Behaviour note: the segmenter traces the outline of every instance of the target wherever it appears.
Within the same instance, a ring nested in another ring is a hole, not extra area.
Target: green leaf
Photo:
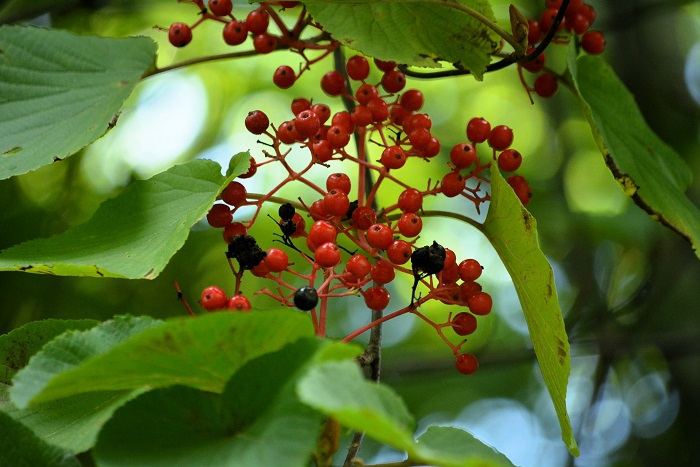
[[[328,347],[337,345],[314,338],[304,338],[273,352],[249,361],[234,374],[221,395],[208,393],[180,386],[156,390],[142,396],[119,410],[101,433],[95,452],[96,461],[101,465],[157,466],[188,465],[295,466],[306,466],[316,445],[323,419],[322,415],[298,401],[295,392],[295,384],[303,370],[321,360]],[[345,345],[344,358],[351,358],[358,353],[354,347]]]
[[[491,59],[490,55],[498,46],[500,38],[481,22],[458,8],[469,7],[495,23],[494,16],[489,2],[484,0],[445,0],[435,1],[395,0],[378,2],[369,0],[334,0],[328,1],[312,0],[303,2],[311,14],[334,38],[347,46],[370,56],[385,60],[390,60],[405,64],[426,67],[440,67],[440,61],[446,61],[470,69],[477,79],[481,79]]]
[[[19,409],[10,402],[7,388],[0,386],[0,410],[30,429],[39,437],[48,443],[74,453],[85,452],[94,446],[99,432],[118,407],[140,394],[144,390],[122,391],[103,391],[77,395],[37,405],[31,408]]]
[[[156,49],[154,41],[144,37],[119,39],[113,38],[81,37],[68,32],[38,28],[5,25],[0,27],[0,127],[4,128],[0,135],[0,180],[24,173],[69,156],[99,138],[110,129],[110,123],[139,80],[154,64]]]
[[[422,451],[438,453],[443,458],[453,457],[455,466],[464,467],[509,466],[513,465],[508,458],[491,447],[482,443],[470,433],[455,427],[431,426],[417,439],[418,447]]]
[[[28,428],[13,419],[7,414],[0,412],[0,449],[0,465],[7,466],[35,466],[60,467],[79,466],[78,461],[73,456],[57,447],[49,445],[40,439]]]
[[[50,340],[68,330],[84,330],[96,326],[100,322],[95,320],[68,320],[49,319],[40,321],[31,322],[6,334],[0,336],[0,383],[9,384],[11,379],[17,371],[26,366],[30,358],[42,348]]]
[[[608,167],[625,192],[633,201],[653,218],[683,237],[690,243],[696,255],[700,258],[700,210],[684,195],[692,181],[692,173],[683,159],[651,130],[645,121],[632,95],[607,63],[599,56],[584,55],[576,59],[573,47],[569,59],[569,66],[584,109],[595,139]]]
[[[100,345],[101,336],[93,334],[59,337],[32,359],[27,367],[16,375],[11,393],[13,402],[20,408],[77,394],[95,391],[126,390],[148,387],[153,388],[180,384],[212,392],[221,392],[228,378],[248,360],[275,350],[302,337],[314,335],[312,326],[307,316],[288,310],[244,313],[211,313],[195,318],[178,318],[140,332],[129,339],[102,352],[89,351]]]
[[[10,390],[12,401],[20,408],[25,408],[32,399],[46,388],[51,386],[56,375],[69,374],[74,370],[98,356],[102,355],[134,335],[138,334],[144,330],[162,325],[162,321],[147,317],[118,316],[111,320],[85,331],[69,331],[60,335],[47,344],[30,359],[29,363],[16,374],[12,381],[13,386]],[[66,394],[64,396],[91,391],[87,390]],[[45,398],[41,400],[50,400]]]
[[[524,313],[533,347],[546,385],[555,408],[562,432],[562,439],[571,453],[575,456],[579,454],[566,407],[566,394],[568,378],[570,373],[570,349],[559,303],[552,269],[539,247],[536,221],[525,208],[498,170],[491,170],[491,201],[483,230],[503,262],[512,279]]]
[[[0,270],[19,270],[27,272],[60,275],[127,278],[132,279],[152,279],[158,276],[173,255],[181,248],[189,234],[190,228],[208,212],[220,191],[237,175],[248,169],[249,153],[242,153],[235,156],[240,171],[226,178],[222,176],[220,166],[213,161],[197,160],[176,166],[147,180],[135,182],[117,197],[103,202],[90,220],[52,238],[32,240],[0,252]]]

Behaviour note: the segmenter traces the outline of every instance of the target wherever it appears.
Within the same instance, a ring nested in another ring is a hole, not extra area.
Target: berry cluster
[[[227,260],[236,282],[231,298],[218,286],[206,287],[199,302],[208,311],[224,310],[250,311],[250,301],[242,294],[242,284],[246,271],[271,283],[254,294],[267,296],[281,304],[308,312],[318,336],[325,337],[329,302],[342,297],[360,296],[366,307],[380,317],[344,337],[347,342],[379,324],[410,312],[430,325],[455,354],[457,371],[471,375],[479,366],[475,356],[459,352],[466,339],[453,343],[443,331],[447,327],[458,336],[469,336],[477,330],[477,317],[491,313],[492,297],[478,283],[483,267],[472,257],[458,261],[454,252],[432,239],[421,239],[424,219],[441,214],[422,208],[426,198],[460,198],[474,205],[477,212],[491,198],[488,191],[490,171],[516,172],[522,162],[522,154],[512,147],[514,137],[512,129],[504,125],[493,125],[484,118],[473,118],[466,124],[464,139],[447,152],[432,131],[432,119],[422,110],[425,99],[420,89],[406,89],[406,77],[395,63],[355,55],[346,60],[344,69],[330,71],[321,78],[320,88],[329,97],[342,99],[349,110],[333,112],[328,105],[302,97],[292,100],[290,118],[274,125],[262,110],[250,111],[244,121],[247,131],[261,138],[263,160],[251,158],[248,171],[226,186],[206,217],[210,226],[223,229]],[[224,23],[224,42],[236,46],[251,36],[256,53],[265,53],[284,47],[300,54],[304,62],[297,72],[287,65],[277,68],[271,81],[282,89],[290,88],[307,68],[335,51],[340,46],[307,16],[303,7],[295,25],[288,29],[272,7],[291,8],[299,2],[264,2],[241,22],[233,16],[231,0],[210,0],[207,10],[201,0],[192,1],[200,8],[201,18],[191,27],[178,22],[169,29],[170,42],[179,48],[190,42],[193,29],[207,19]],[[444,174],[437,180],[425,179],[420,187],[407,183],[399,175],[409,160],[443,164]],[[276,186],[261,194],[248,193],[244,182],[261,170],[275,164],[284,172]],[[275,231],[267,246],[248,232],[261,219],[264,208],[276,204],[278,216],[272,219]],[[437,323],[419,311],[422,305],[432,300],[464,308]],[[412,279],[410,299],[393,299],[387,286],[402,274]],[[525,177],[513,174],[506,179],[523,204],[530,202],[531,192]],[[279,191],[291,184],[303,184],[317,194],[312,198],[284,199]],[[351,162],[356,168],[354,183],[347,173],[329,170],[338,161]],[[300,40],[302,30],[309,25],[319,30],[319,37]],[[319,57],[311,61],[304,53],[307,48],[322,51]],[[323,185],[311,175],[313,171],[327,171]],[[278,38],[267,31],[272,21],[282,33]],[[370,79],[373,64],[382,75],[376,83]],[[254,207],[253,213],[245,217],[238,212],[242,207]],[[305,162],[298,152],[299,148],[308,155]],[[386,191],[400,194],[392,199]],[[391,306],[395,311],[382,315]]]
[[[563,0],[545,0],[546,9],[538,19],[528,19],[529,26],[527,55],[533,53],[538,45],[552,28],[556,28],[556,35],[552,41],[556,44],[568,44],[570,34],[574,34],[580,42],[581,48],[587,53],[596,55],[603,53],[605,46],[605,38],[602,32],[588,29],[593,25],[596,18],[596,13],[593,7],[582,0],[570,0],[567,5],[563,5]],[[553,96],[558,90],[558,76],[547,69],[545,72],[545,53],[541,53],[532,60],[519,63],[519,70],[522,81],[528,91],[533,92],[544,99]],[[532,87],[527,86],[522,75],[522,69],[537,74]],[[563,18],[556,24],[558,16],[562,7],[566,7]]]

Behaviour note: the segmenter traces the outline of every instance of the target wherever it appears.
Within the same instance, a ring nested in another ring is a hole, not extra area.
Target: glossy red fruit
[[[311,109],[312,104],[308,99],[302,98],[297,98],[292,101],[291,106],[292,113],[296,116],[303,111]]]
[[[323,76],[321,82],[321,87],[328,95],[333,96],[338,96],[344,93],[346,89],[347,84],[345,79],[343,75],[337,71],[330,71]]]
[[[369,76],[370,70],[369,63],[367,59],[362,56],[356,55],[351,57],[347,60],[346,71],[349,77],[354,80],[360,81],[364,80]]]
[[[421,233],[422,227],[422,220],[419,216],[414,213],[404,213],[396,224],[402,236],[409,237],[414,237]]]
[[[392,61],[386,61],[380,60],[375,58],[374,61],[375,65],[382,71],[387,72],[392,70],[397,66],[396,62]]]
[[[506,172],[511,172],[517,170],[521,166],[522,162],[522,157],[518,150],[512,149],[507,149],[501,152],[498,157],[497,162],[500,169]]]
[[[480,315],[486,315],[490,313],[492,308],[492,298],[488,293],[484,292],[477,292],[468,299],[467,304],[470,310],[473,314]]]
[[[350,207],[350,201],[346,193],[337,189],[332,189],[324,196],[324,200],[327,212],[332,216],[340,217],[344,217],[347,213]]]
[[[475,117],[470,120],[467,125],[466,132],[468,140],[475,144],[477,143],[481,143],[487,140],[490,134],[491,130],[491,126],[489,122],[485,119],[480,117]]]
[[[371,207],[367,206],[360,206],[354,210],[351,217],[353,225],[359,230],[364,231],[368,229],[372,225],[376,223],[376,213]]]
[[[383,151],[380,159],[380,163],[387,169],[398,169],[404,166],[406,162],[406,156],[405,152],[401,147],[397,146],[390,146]]]
[[[297,238],[303,236],[305,232],[306,221],[299,213],[295,213],[292,218],[292,222],[294,222],[295,226],[295,232],[290,235],[291,238]]]
[[[276,49],[277,45],[277,40],[275,37],[265,33],[254,36],[253,40],[253,44],[255,51],[261,54],[266,54],[270,53]]]
[[[228,225],[224,227],[223,233],[223,237],[226,243],[230,243],[233,238],[237,235],[247,235],[247,229],[243,223],[237,222],[233,222]]]
[[[459,174],[459,172],[450,172],[444,176],[441,182],[440,186],[440,190],[445,196],[450,197],[455,197],[459,195],[464,189],[466,185],[466,179]]]
[[[269,24],[269,14],[265,11],[260,9],[256,9],[258,10],[251,11],[247,16],[245,21],[248,29],[251,33],[255,35],[262,34],[266,32]]]
[[[226,309],[234,311],[243,312],[249,312],[252,307],[250,302],[248,298],[240,294],[230,297],[226,303]]]
[[[314,251],[314,261],[320,266],[324,268],[329,268],[334,267],[340,263],[341,257],[340,249],[338,247],[335,243],[328,242],[320,245]]]
[[[419,211],[422,207],[423,196],[421,192],[414,188],[408,188],[403,191],[399,196],[398,201],[398,206],[401,211],[405,213],[410,212],[414,213]]]
[[[289,263],[289,259],[287,253],[283,250],[276,248],[271,248],[267,250],[266,255],[263,261],[270,272],[279,272],[284,271],[287,267]]]
[[[392,70],[385,73],[382,78],[381,83],[383,87],[387,92],[391,93],[395,93],[400,92],[404,88],[406,84],[406,80],[405,75],[401,72],[397,70]]]
[[[325,124],[331,116],[331,108],[324,104],[315,104],[310,108],[318,117],[321,124]]]
[[[581,38],[581,45],[584,51],[588,53],[593,55],[602,54],[605,49],[606,43],[604,35],[599,31],[587,31]]]
[[[346,195],[350,193],[351,186],[351,182],[349,177],[344,173],[334,173],[328,176],[326,182],[326,188],[328,191],[336,189],[345,193]]]
[[[388,104],[381,98],[372,98],[367,104],[367,108],[371,111],[374,122],[379,123],[384,121],[388,119],[390,111]]]
[[[367,276],[370,272],[372,266],[369,260],[364,256],[360,254],[355,254],[347,261],[346,266],[346,270],[354,275],[357,279],[362,279]]]
[[[247,179],[252,177],[256,174],[257,170],[257,164],[254,158],[252,156],[249,161],[249,167],[247,171],[243,174],[239,175],[239,177],[237,178],[243,179]]]
[[[334,149],[330,141],[326,140],[322,140],[317,142],[313,143],[312,148],[312,152],[316,162],[323,163],[328,162],[332,157]]]
[[[412,130],[408,136],[409,141],[414,148],[424,148],[431,140],[432,136],[429,129],[419,127]]]
[[[359,86],[355,93],[356,98],[361,105],[366,105],[371,99],[380,97],[379,91],[375,86],[368,84],[364,84]]]
[[[512,144],[514,137],[512,129],[505,125],[498,125],[492,129],[488,138],[488,144],[494,149],[498,151],[502,151],[508,148]]]
[[[319,130],[321,126],[321,123],[317,115],[311,110],[304,110],[295,117],[294,124],[297,131],[304,139],[315,135]]]
[[[297,131],[294,125],[294,121],[288,121],[283,123],[278,127],[277,137],[281,142],[285,144],[290,145],[296,142],[302,138]]]
[[[366,306],[371,310],[382,311],[388,306],[391,300],[391,296],[388,290],[381,286],[377,285],[364,291],[362,295],[364,296]]]
[[[388,305],[390,301],[390,295],[387,289],[383,287],[379,286],[375,286],[366,290],[363,294],[366,306],[372,310],[381,311],[385,309]]]
[[[410,244],[403,240],[395,240],[387,247],[386,252],[387,258],[393,263],[399,265],[407,263],[410,260],[413,250]]]
[[[403,93],[400,99],[400,106],[409,111],[417,111],[421,109],[424,103],[424,96],[422,92],[418,90],[414,89],[410,89]]]
[[[472,334],[476,330],[477,326],[477,322],[476,318],[472,314],[465,312],[460,312],[452,318],[451,322],[453,330],[460,336],[464,336]]]
[[[477,358],[471,354],[459,354],[456,359],[456,367],[459,372],[463,374],[468,375],[472,374],[478,369],[479,365]]]
[[[207,311],[213,311],[223,309],[226,305],[227,300],[226,293],[219,287],[215,286],[211,286],[204,289],[201,294],[200,303]]]
[[[389,227],[384,224],[374,224],[367,230],[366,235],[367,240],[370,245],[375,248],[380,249],[385,249],[392,243],[393,239],[393,233]]]
[[[459,263],[458,269],[460,277],[464,282],[474,281],[480,277],[482,273],[483,268],[477,260],[473,259],[466,259]]]
[[[192,31],[190,27],[186,24],[182,23],[173,23],[170,27],[168,31],[168,37],[169,41],[173,46],[178,47],[183,47],[190,43],[192,39]]]
[[[258,135],[262,134],[266,131],[269,126],[269,120],[266,114],[258,109],[253,111],[249,112],[245,119],[245,125],[248,131],[253,134]]]
[[[355,125],[351,116],[347,111],[341,111],[334,114],[331,120],[331,126],[338,126],[342,127],[346,130],[348,134],[354,132]]]
[[[231,210],[226,204],[214,204],[210,210],[207,215],[207,221],[212,227],[219,228],[224,228],[230,224],[231,224],[233,217]]]
[[[238,207],[242,205],[246,202],[247,191],[244,185],[235,181],[231,181],[227,186],[221,193],[221,199],[226,203],[231,206]]]
[[[370,275],[372,279],[375,283],[379,285],[383,285],[389,283],[393,281],[395,277],[395,272],[394,268],[390,262],[385,260],[380,260],[373,264],[370,271]]]
[[[453,147],[450,152],[450,160],[455,167],[459,169],[463,169],[472,165],[476,159],[477,153],[473,145],[466,143],[460,143]]]
[[[296,76],[294,70],[290,66],[284,65],[277,68],[273,76],[273,83],[278,87],[282,89],[288,89],[294,84],[296,80]]]
[[[372,113],[370,109],[365,105],[359,105],[354,107],[352,111],[351,118],[354,127],[365,127],[373,122],[374,118]]]
[[[459,285],[459,292],[460,298],[464,303],[468,303],[469,298],[482,290],[481,285],[476,282],[470,281],[465,281]]]
[[[343,127],[334,125],[329,128],[327,135],[327,139],[332,146],[337,149],[343,148],[349,143],[350,139],[350,135],[347,130]]]
[[[233,6],[231,0],[209,0],[208,7],[212,14],[219,16],[227,16],[231,14]]]
[[[556,78],[552,75],[548,73],[544,73],[537,77],[534,83],[534,87],[535,93],[541,97],[546,98],[553,96],[557,92],[558,88],[558,82]]]
[[[226,44],[233,46],[239,45],[246,41],[248,37],[248,30],[245,23],[240,21],[229,21],[225,26],[223,30],[223,37]]]
[[[337,229],[331,224],[324,220],[318,220],[311,226],[308,237],[311,242],[317,246],[329,242],[335,242],[337,235]]]

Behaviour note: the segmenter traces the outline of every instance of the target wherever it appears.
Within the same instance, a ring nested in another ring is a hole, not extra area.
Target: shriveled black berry
[[[278,210],[279,217],[284,221],[285,220],[291,220],[296,212],[294,207],[289,203],[284,203],[286,204],[281,205]]]
[[[252,269],[259,264],[266,257],[266,252],[261,249],[254,238],[248,235],[236,235],[231,240],[228,246],[227,257],[236,259],[242,269]]]
[[[421,272],[427,275],[435,274],[441,271],[444,267],[444,263],[446,256],[445,248],[433,241],[432,245],[419,248],[414,251],[411,256],[411,262],[414,275]]]
[[[296,232],[296,223],[290,220],[285,220],[283,219],[280,223],[280,227],[283,235],[290,236]]]
[[[356,208],[357,209],[359,204],[357,200],[351,202],[348,210],[342,220],[348,220],[352,218],[352,215]]]
[[[295,306],[299,309],[303,311],[308,311],[312,309],[317,305],[318,301],[318,294],[315,288],[310,286],[304,286],[296,290],[293,298]]]

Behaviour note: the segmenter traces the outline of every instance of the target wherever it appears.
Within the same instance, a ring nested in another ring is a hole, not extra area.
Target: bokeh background
[[[383,380],[402,395],[419,422],[418,433],[432,423],[464,427],[523,466],[603,466],[700,465],[697,442],[700,437],[700,262],[686,242],[656,223],[626,198],[603,164],[579,105],[564,88],[554,98],[531,105],[514,69],[506,69],[477,82],[470,77],[429,81],[410,80],[408,87],[420,87],[426,96],[426,110],[445,149],[464,139],[465,122],[477,115],[512,127],[525,162],[520,172],[529,179],[535,195],[528,207],[538,221],[541,246],[553,266],[571,345],[572,367],[567,403],[582,455],[576,460],[567,455],[550,401],[537,366],[514,288],[497,255],[479,232],[461,224],[427,219],[423,235],[455,250],[458,258],[476,257],[485,267],[482,285],[494,296],[494,312],[483,320],[469,345],[481,361],[480,371],[468,377],[457,374],[451,354],[432,329],[406,315],[385,325]],[[275,123],[288,119],[291,99],[303,96],[341,110],[341,103],[322,94],[319,77],[333,66],[330,61],[317,65],[287,92],[273,87],[270,77],[278,65],[298,66],[299,57],[280,51],[265,57],[208,63],[158,75],[141,83],[124,107],[116,129],[71,159],[0,183],[0,249],[34,238],[51,236],[88,219],[102,201],[118,194],[131,180],[147,178],[177,163],[197,158],[214,159],[225,167],[232,154],[249,149],[258,157],[262,149],[245,130],[243,120],[249,110],[263,109]],[[687,194],[700,206],[700,4],[692,1],[656,0],[590,1],[599,14],[594,28],[604,31],[609,42],[605,57],[629,87],[651,127],[688,162],[697,180]],[[153,281],[55,277],[9,272],[0,273],[0,332],[6,332],[27,322],[51,317],[106,319],[116,314],[146,314],[164,318],[184,315],[172,284],[176,279],[192,304],[207,285],[232,286],[220,232],[201,222],[162,274]],[[193,43],[179,51],[168,45],[167,34],[152,27],[197,20],[196,7],[173,0],[76,1],[73,5],[36,18],[9,18],[81,33],[105,36],[148,35],[160,44],[160,66],[203,55],[229,52],[217,24],[207,24],[195,30]],[[331,319],[331,332],[339,338],[370,320],[356,298],[338,302]],[[367,441],[360,454],[368,462],[400,460],[402,455]],[[402,176],[420,186],[444,170],[436,162]],[[262,192],[280,176],[267,169],[245,183],[250,192]],[[523,0],[516,4],[528,16],[539,16],[545,1]],[[257,222],[255,237],[271,239],[273,223]],[[392,297],[409,297],[406,281],[392,284]],[[505,23],[509,2],[492,1],[495,13]],[[424,311],[437,318],[455,310],[436,304]],[[255,297],[254,306],[264,309],[275,306],[269,298]],[[547,58],[561,64],[566,47]],[[238,1],[234,13],[252,8]],[[397,194],[388,191],[382,195],[387,202]],[[251,291],[263,284],[250,281]]]

